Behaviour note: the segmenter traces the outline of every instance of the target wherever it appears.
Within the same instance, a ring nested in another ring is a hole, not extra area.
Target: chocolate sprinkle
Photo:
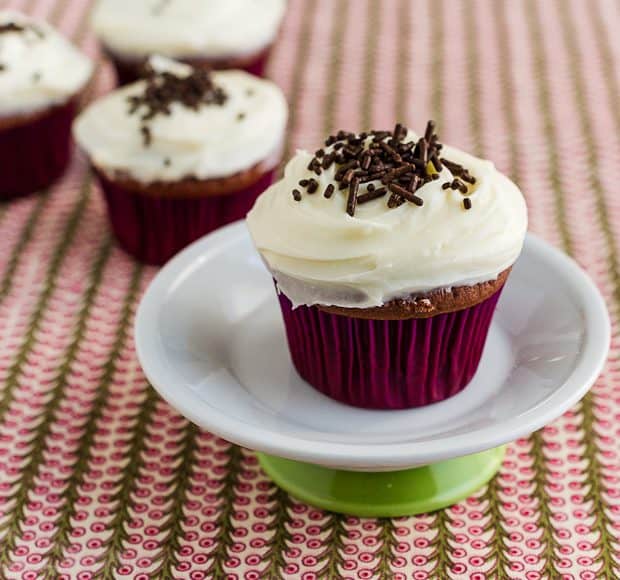
[[[148,147],[152,142],[152,136],[151,129],[147,126],[142,125],[141,130],[140,128],[143,138],[144,145]]]
[[[12,32],[19,33],[24,32],[27,28],[26,26],[22,25],[12,22],[8,22],[0,25],[0,34],[9,33],[14,33]]]
[[[293,197],[295,201],[301,201],[302,198],[301,193],[298,189],[294,189],[292,192]]]
[[[322,170],[320,161],[315,157],[311,160],[311,161],[307,168],[311,171],[318,175],[321,175]]]
[[[224,104],[228,97],[225,91],[214,83],[208,71],[197,69],[187,76],[179,77],[170,72],[157,72],[149,65],[145,69],[146,88],[139,94],[127,97],[130,106],[129,115],[140,114],[142,125],[141,129],[146,147],[151,143],[151,134],[147,124],[158,115],[170,116],[172,104],[177,103],[197,112],[201,107],[215,105],[220,106]]]
[[[411,192],[396,184],[393,183],[388,186],[388,188],[392,193],[397,195],[406,200],[418,206],[422,206],[424,202],[420,197]]]
[[[348,190],[346,212],[354,217],[357,205],[381,198],[390,193],[387,203],[388,208],[395,208],[407,202],[420,206],[424,206],[424,199],[415,192],[425,184],[441,178],[440,174],[445,167],[453,174],[453,180],[442,184],[442,189],[456,189],[466,195],[469,190],[467,184],[473,185],[476,181],[466,168],[441,156],[442,145],[435,132],[435,122],[428,121],[423,137],[414,142],[404,142],[409,130],[401,124],[397,124],[392,131],[372,131],[358,135],[342,130],[327,138],[324,145],[332,150],[318,149],[308,166],[308,170],[320,175],[334,164],[336,165],[334,177],[339,190]],[[314,179],[299,181],[309,194],[316,192],[318,185]],[[335,184],[328,184],[323,196],[330,199],[336,190]],[[360,191],[360,185],[368,183],[365,191]],[[380,181],[383,186],[378,188],[373,182]]]
[[[310,178],[307,188],[307,192],[310,194],[314,194],[317,190],[319,185],[317,181],[313,178],[311,180]]]
[[[328,154],[330,155],[325,155],[322,160],[321,167],[323,170],[327,170],[333,164],[335,157],[333,154]]]
[[[365,152],[362,157],[361,166],[362,169],[366,171],[368,170],[371,164],[372,160],[372,156],[367,152]]]
[[[463,205],[465,209],[466,210],[467,210],[471,209],[472,205],[471,199],[468,197],[467,197],[463,199]]]
[[[349,193],[347,201],[347,212],[350,216],[354,216],[357,203],[357,196],[359,189],[360,184],[358,178],[352,177],[349,189]]]
[[[397,194],[393,193],[390,197],[388,201],[388,208],[395,208],[405,203],[405,200]]]
[[[450,171],[454,176],[461,179],[461,180],[473,185],[476,181],[474,177],[470,175],[468,170],[462,166],[456,163],[450,161],[442,157],[441,161]]]
[[[7,22],[9,23],[0,24],[0,34],[15,33],[24,33],[30,31],[36,34],[39,38],[43,38],[45,36],[42,30],[40,30],[37,26],[28,23],[24,24],[20,24],[13,22]]]
[[[358,205],[368,202],[372,200],[380,198],[386,195],[388,191],[386,187],[382,187],[375,189],[368,189],[367,193],[358,196],[357,201]]]
[[[431,142],[432,138],[435,133],[435,122],[432,120],[428,120],[424,136],[424,140],[428,142]]]

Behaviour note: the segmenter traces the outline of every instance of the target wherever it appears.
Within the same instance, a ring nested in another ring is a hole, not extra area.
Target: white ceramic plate
[[[244,222],[237,222],[194,243],[163,268],[147,290],[138,312],[136,326],[137,352],[148,379],[167,401],[196,424],[228,440],[253,449],[296,460],[353,470],[380,470],[408,468],[485,450],[524,436],[552,421],[577,402],[593,384],[605,362],[610,340],[610,326],[605,305],[596,287],[573,261],[533,235],[528,235],[522,254],[503,293],[478,373],[464,392],[446,401],[420,409],[401,411],[372,411],[353,408],[333,401],[314,390],[298,376],[290,361],[273,282],[252,245]]]

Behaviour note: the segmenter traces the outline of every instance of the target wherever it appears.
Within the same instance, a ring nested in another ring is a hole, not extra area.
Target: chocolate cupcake
[[[270,49],[276,37],[286,9],[286,0],[130,0],[98,0],[93,17],[93,26],[105,49],[115,65],[119,84],[131,82],[141,76],[142,66],[150,55],[157,54],[185,62],[197,68],[220,69],[242,69],[262,77]]]
[[[361,407],[379,409],[399,409],[423,406],[454,396],[470,382],[478,367],[495,307],[512,266],[521,251],[527,227],[526,205],[519,189],[490,163],[443,145],[439,141],[431,121],[420,138],[399,124],[393,131],[374,131],[357,135],[340,131],[313,155],[301,150],[287,165],[284,178],[260,196],[247,218],[250,233],[276,283],[293,363],[302,377],[317,389],[338,401]]]
[[[212,73],[158,57],[152,59],[147,78],[113,92],[88,107],[75,122],[74,133],[79,144],[87,154],[104,191],[113,228],[122,246],[140,260],[153,264],[162,264],[185,246],[215,228],[245,216],[259,194],[272,183],[274,171],[279,162],[287,118],[287,104],[277,85],[242,71],[220,71]]]
[[[44,22],[35,21],[18,12],[0,11],[0,157],[4,170],[0,174],[0,198],[6,199],[35,192],[52,184],[64,171],[70,158],[71,144],[71,124],[77,107],[79,96],[92,74],[92,63],[65,39]]]

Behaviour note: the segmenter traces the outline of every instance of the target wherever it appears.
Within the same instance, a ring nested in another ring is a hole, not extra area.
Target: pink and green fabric
[[[156,269],[136,265],[112,240],[101,195],[82,158],[76,155],[64,179],[47,192],[0,205],[0,575],[1,579],[164,578],[406,578],[425,579],[560,578],[585,580],[620,577],[620,368],[620,343],[614,338],[609,364],[589,395],[575,408],[547,428],[508,446],[499,474],[478,493],[448,509],[425,515],[392,519],[346,517],[314,509],[279,490],[263,472],[253,452],[235,447],[188,423],[157,396],[140,372],[131,332],[136,304]],[[521,185],[529,201],[531,229],[577,259],[607,298],[616,337],[620,304],[620,34],[620,4],[614,0],[290,0],[288,15],[267,71],[284,89],[292,106],[288,153],[298,146],[311,147],[334,128],[361,129],[393,125],[395,118],[417,128],[433,117],[442,129],[442,139],[492,160]],[[111,67],[103,61],[87,24],[91,3],[86,0],[3,0],[0,7],[19,9],[50,20],[97,60],[97,71],[87,99],[108,91],[114,82]]]

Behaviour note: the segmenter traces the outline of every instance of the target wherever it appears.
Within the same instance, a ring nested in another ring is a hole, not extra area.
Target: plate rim
[[[425,464],[483,451],[528,435],[559,417],[581,399],[596,381],[606,362],[611,340],[611,326],[606,304],[598,288],[576,261],[538,236],[528,232],[525,243],[530,250],[538,254],[552,266],[551,270],[561,270],[569,280],[583,310],[584,340],[580,358],[574,371],[549,397],[513,419],[467,433],[435,438],[419,446],[412,442],[367,444],[361,446],[345,442],[332,442],[327,445],[317,445],[317,440],[293,434],[284,434],[251,425],[211,407],[207,416],[199,410],[207,404],[185,387],[162,385],[157,379],[156,364],[152,364],[149,355],[149,337],[156,329],[154,313],[162,295],[177,284],[183,272],[192,270],[211,253],[247,234],[245,220],[240,220],[207,235],[193,243],[176,256],[157,273],[144,293],[137,310],[134,326],[136,352],[143,371],[150,383],[166,401],[187,418],[201,427],[233,443],[269,454],[305,462],[354,469],[382,468],[395,469]]]

